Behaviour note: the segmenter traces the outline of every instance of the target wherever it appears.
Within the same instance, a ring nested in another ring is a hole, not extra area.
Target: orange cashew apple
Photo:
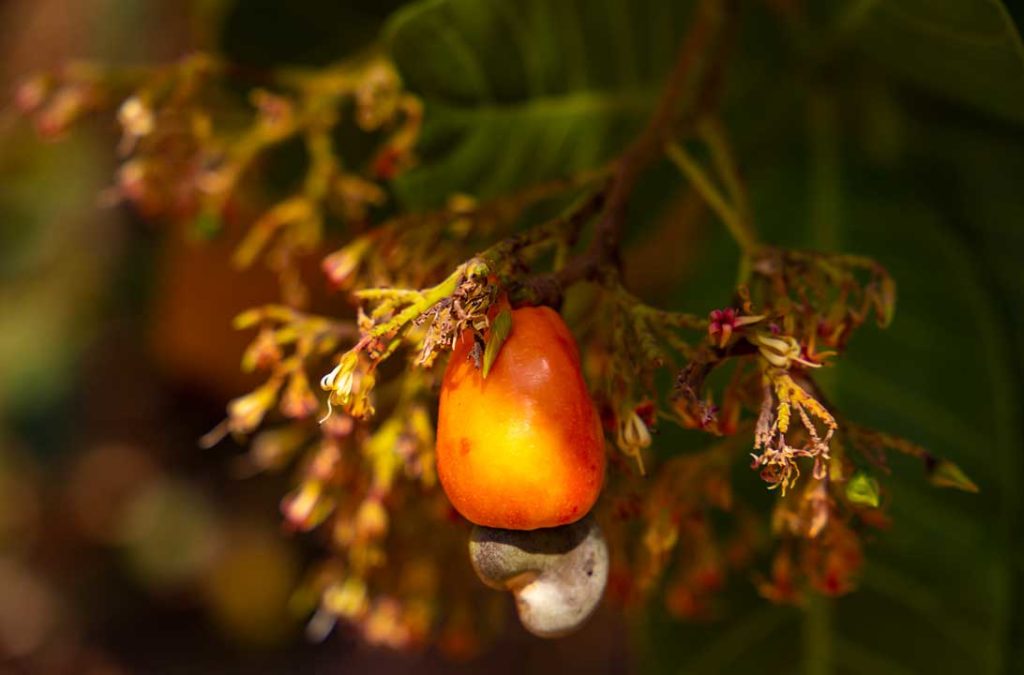
[[[512,326],[486,378],[471,354],[474,338],[468,329],[457,341],[445,373],[440,396],[436,449],[438,476],[453,507],[472,523],[495,528],[523,530],[561,526],[578,520],[589,512],[601,490],[605,468],[604,440],[599,415],[587,391],[574,338],[557,312],[547,307],[529,307],[512,310]]]

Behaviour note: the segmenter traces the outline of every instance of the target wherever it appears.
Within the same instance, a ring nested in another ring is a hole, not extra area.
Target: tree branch
[[[572,258],[560,271],[533,276],[513,292],[515,297],[533,304],[559,305],[565,288],[579,281],[599,278],[609,273],[619,275],[622,265],[620,247],[629,201],[639,177],[650,165],[662,157],[664,147],[681,123],[691,124],[712,106],[717,94],[721,53],[717,48],[725,19],[733,3],[720,0],[703,0],[696,9],[694,19],[678,50],[675,63],[667,78],[661,98],[646,127],[613,163],[604,201],[594,229],[594,235],[587,249],[580,255]],[[687,110],[680,113],[680,106],[688,91],[693,91]]]

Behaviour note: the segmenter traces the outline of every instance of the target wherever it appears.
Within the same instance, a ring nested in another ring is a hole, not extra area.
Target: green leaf
[[[854,30],[855,38],[864,52],[900,76],[936,92],[1013,121],[1024,122],[1024,48],[1018,28],[1001,0],[861,0],[850,4],[845,28]]]
[[[454,191],[489,197],[522,185],[594,167],[620,149],[645,122],[693,9],[691,1],[627,0],[487,0],[422,0],[397,13],[386,27],[386,41],[407,86],[425,101],[424,127],[418,150],[420,165],[397,180],[396,191],[407,206],[437,205]]]
[[[482,377],[486,379],[505,341],[511,332],[512,328],[512,316],[510,310],[504,309],[494,319],[491,326],[484,353],[482,365]]]
[[[879,485],[877,479],[862,471],[859,471],[850,479],[846,486],[846,496],[851,502],[876,508],[879,504]]]
[[[950,487],[968,492],[977,493],[979,490],[976,484],[954,463],[944,459],[940,459],[929,470],[929,479],[932,484],[939,487]]]

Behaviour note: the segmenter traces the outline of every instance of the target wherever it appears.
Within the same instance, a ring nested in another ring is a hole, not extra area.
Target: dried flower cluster
[[[202,52],[163,67],[117,69],[72,63],[59,73],[36,76],[22,84],[15,99],[45,138],[58,138],[87,113],[114,104],[123,135],[118,148],[122,158],[115,185],[108,194],[110,201],[127,200],[147,217],[191,224],[202,234],[211,235],[227,223],[246,222],[246,236],[236,252],[235,263],[244,268],[260,257],[280,276],[283,297],[290,305],[303,306],[307,292],[297,270],[300,258],[320,249],[326,220],[338,219],[354,230],[364,227],[372,211],[386,203],[387,191],[380,185],[411,164],[422,115],[420,102],[403,91],[393,66],[381,57],[367,57],[322,70],[277,72],[263,76],[267,86],[251,89],[247,100],[239,100],[226,85],[234,73],[230,65]],[[301,144],[307,158],[305,176],[289,195],[270,201],[256,191],[269,155],[288,143]],[[350,127],[371,138],[376,148],[369,158],[358,158],[362,167],[341,160],[345,150],[334,147],[338,133]]]

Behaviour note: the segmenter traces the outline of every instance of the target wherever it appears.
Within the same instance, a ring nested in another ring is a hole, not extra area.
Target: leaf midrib
[[[657,88],[653,86],[648,88],[618,89],[614,91],[583,90],[556,96],[546,96],[510,102],[477,104],[456,104],[428,98],[423,102],[435,112],[441,112],[459,119],[468,119],[516,117],[559,117],[582,116],[612,112],[646,113],[652,108],[656,94]]]

